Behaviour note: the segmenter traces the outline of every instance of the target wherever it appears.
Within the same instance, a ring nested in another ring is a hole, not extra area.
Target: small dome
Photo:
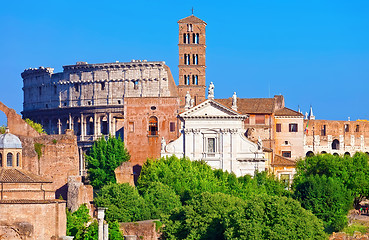
[[[8,132],[10,131],[7,129],[5,134],[1,134],[0,137],[0,149],[21,149],[22,147],[22,145],[20,139],[16,136]]]

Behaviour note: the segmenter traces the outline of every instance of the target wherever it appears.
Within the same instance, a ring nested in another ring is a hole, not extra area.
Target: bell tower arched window
[[[7,167],[12,167],[13,165],[13,154],[12,153],[8,153],[7,156]]]
[[[149,134],[150,136],[154,136],[158,135],[158,121],[157,117],[153,116],[149,118]]]

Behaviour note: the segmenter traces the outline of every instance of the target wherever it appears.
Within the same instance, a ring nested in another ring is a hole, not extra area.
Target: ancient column
[[[80,137],[83,142],[85,134],[84,121],[84,117],[82,113],[80,119],[81,129],[81,133]]]

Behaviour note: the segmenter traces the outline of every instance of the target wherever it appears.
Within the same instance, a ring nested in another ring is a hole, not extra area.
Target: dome
[[[5,134],[1,134],[0,137],[0,149],[21,149],[22,147],[22,145],[20,139],[16,136],[8,132],[10,131],[7,129]]]

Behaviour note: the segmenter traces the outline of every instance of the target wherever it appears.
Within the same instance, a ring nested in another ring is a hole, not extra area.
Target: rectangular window
[[[134,132],[134,122],[129,122],[129,132]]]
[[[349,124],[345,124],[344,128],[345,132],[349,132]]]
[[[357,125],[356,126],[355,132],[359,132],[360,131],[360,127],[361,126]]]
[[[276,132],[281,132],[281,124],[279,123],[277,124],[276,125]]]
[[[290,174],[281,174],[280,177],[280,181],[281,181],[286,185],[284,186],[288,186],[290,183]]]
[[[298,124],[292,123],[294,124],[289,124],[289,132],[298,132]]]
[[[265,115],[255,115],[255,124],[265,124]]]
[[[326,136],[326,125],[323,125],[321,131],[321,136]]]
[[[287,158],[291,158],[291,151],[282,151],[282,156]]]
[[[101,84],[101,90],[105,90],[105,83],[103,81]]]
[[[250,124],[250,115],[249,117],[245,119],[245,124]]]
[[[215,151],[215,138],[208,138],[208,152],[210,153],[214,153]]]
[[[134,82],[134,89],[137,90],[139,85],[138,84],[138,80],[137,80],[135,81]]]
[[[175,122],[170,122],[170,132],[175,132]]]

